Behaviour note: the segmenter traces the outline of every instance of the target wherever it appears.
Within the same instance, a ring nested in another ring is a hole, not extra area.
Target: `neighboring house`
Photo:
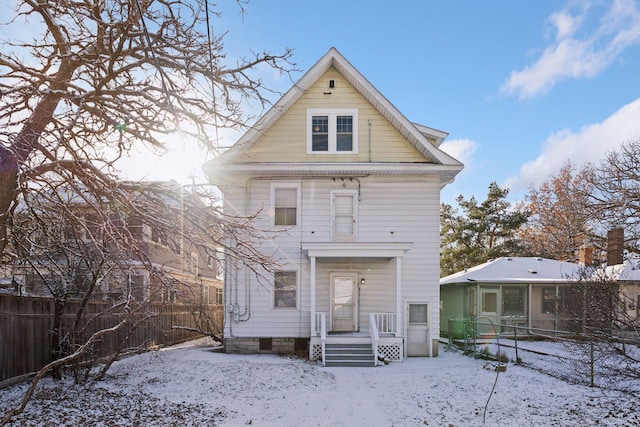
[[[640,335],[640,259],[637,255],[631,254],[627,254],[626,259],[620,264],[613,265],[606,268],[606,277],[616,282],[619,285],[621,310],[620,319],[620,336],[625,338],[638,339]]]
[[[619,283],[621,300],[625,305],[625,315],[629,319],[637,322],[640,318],[640,259],[634,258],[625,260],[622,264],[607,267],[608,276]]]
[[[211,182],[220,186],[224,194],[225,213],[255,216],[256,227],[278,232],[271,240],[243,243],[257,245],[266,254],[275,255],[280,265],[264,284],[247,269],[230,262],[226,265],[225,296],[227,307],[224,335],[226,352],[308,352],[310,359],[328,361],[331,346],[359,343],[391,360],[401,360],[405,356],[436,356],[439,333],[439,223],[440,191],[464,166],[438,148],[447,133],[410,122],[335,49],[331,48],[232,148],[205,166]]]
[[[529,327],[550,330],[562,329],[562,317],[559,313],[565,290],[577,284],[579,279],[584,272],[584,265],[536,257],[501,257],[440,279],[440,332],[442,336],[459,337],[462,333],[462,321],[478,319],[480,323],[495,324],[498,334],[501,330],[500,325]],[[494,331],[491,326],[482,325],[481,334],[490,334]]]
[[[137,247],[153,269],[163,272],[172,282],[162,284],[156,276],[150,272],[149,266],[136,259],[125,259],[126,274],[121,267],[101,275],[98,291],[94,292],[94,298],[115,299],[132,298],[137,301],[223,304],[222,260],[212,258],[201,249],[191,245],[185,240],[163,237],[137,217],[122,218],[106,213],[111,224],[124,224],[137,241]],[[81,296],[84,288],[83,280],[89,273],[80,258],[93,255],[109,258],[109,244],[100,250],[96,242],[101,245],[104,227],[108,226],[93,212],[88,209],[85,199],[70,194],[68,204],[71,215],[67,218],[61,216],[54,222],[35,228],[28,238],[30,242],[27,247],[34,262],[30,265],[20,261],[4,270],[11,270],[11,280],[21,286],[11,286],[22,295],[50,297],[51,293],[46,286],[66,286],[69,298]],[[153,185],[166,185],[169,190],[180,194],[181,187],[172,181]],[[183,218],[167,218],[167,221],[184,225]],[[61,284],[64,280],[73,282],[68,285]],[[60,277],[65,272],[69,277]]]

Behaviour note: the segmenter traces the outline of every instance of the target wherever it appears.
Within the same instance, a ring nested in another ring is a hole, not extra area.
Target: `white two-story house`
[[[406,356],[436,356],[439,333],[439,222],[440,191],[464,166],[438,148],[448,133],[410,122],[333,47],[230,149],[204,167],[213,183],[219,185],[224,195],[224,211],[248,216],[257,212],[256,227],[279,232],[273,238],[253,243],[279,260],[278,270],[264,283],[231,260],[227,264],[224,299],[227,307],[224,332],[226,352],[270,352],[289,353],[306,351],[313,361],[354,363],[363,350],[368,364],[383,359],[400,361]]]

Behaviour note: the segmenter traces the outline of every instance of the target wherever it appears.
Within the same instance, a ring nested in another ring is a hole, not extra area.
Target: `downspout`
[[[246,267],[244,268],[245,274],[244,282],[245,286],[245,296],[244,313],[239,313],[238,293],[237,282],[236,280],[236,296],[235,307],[237,307],[238,313],[234,313],[234,320],[241,322],[248,321],[251,317],[250,304],[251,306],[250,288],[249,284],[250,278],[250,272]],[[251,203],[251,188],[253,181],[257,179],[256,177],[251,177],[247,179],[245,186],[244,214],[248,216]]]
[[[302,285],[303,279],[304,277],[302,269],[304,256],[302,250],[300,250],[299,255],[299,259],[298,264],[300,267],[298,281],[298,301],[299,321],[298,319],[299,327],[299,331],[298,336],[303,337],[302,329],[303,315],[302,303],[303,297],[302,292],[304,288]],[[304,208],[303,210],[304,202],[304,177],[300,183],[300,211],[299,238],[299,242],[302,242],[303,236],[303,222],[304,214],[303,216]],[[311,331],[310,336],[313,335]]]
[[[231,287],[226,286],[227,283],[231,283],[231,270],[229,258],[225,256],[225,264],[224,279],[225,287],[224,285],[225,293],[225,307],[223,307],[224,311],[224,318],[228,320],[229,330],[229,337],[234,337],[232,330],[233,319],[231,315],[233,308],[231,303],[232,299],[232,292]],[[226,298],[228,293],[228,299]]]
[[[371,146],[372,126],[372,119],[368,119],[368,161],[370,162],[372,161]]]

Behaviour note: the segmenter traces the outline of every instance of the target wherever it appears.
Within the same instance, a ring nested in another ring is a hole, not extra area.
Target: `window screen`
[[[297,284],[296,271],[281,271],[275,273],[274,280],[274,294],[275,292],[274,305],[277,308],[296,308]]]
[[[353,151],[353,116],[337,116],[336,120],[337,130],[336,151]]]
[[[329,123],[328,116],[312,116],[312,151],[328,151],[329,147]]]
[[[409,304],[409,323],[414,324],[428,324],[428,315],[427,304]]]
[[[275,225],[296,225],[297,217],[297,188],[275,188]]]

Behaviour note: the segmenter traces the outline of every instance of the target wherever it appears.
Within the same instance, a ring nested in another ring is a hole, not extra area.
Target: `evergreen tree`
[[[489,186],[487,199],[480,203],[473,196],[467,201],[461,194],[456,200],[463,213],[459,214],[457,209],[445,203],[441,204],[441,276],[445,276],[501,256],[518,255],[526,255],[527,251],[522,242],[515,237],[516,231],[527,222],[528,213],[512,209],[511,203],[505,200],[509,190],[501,188],[493,181]]]

